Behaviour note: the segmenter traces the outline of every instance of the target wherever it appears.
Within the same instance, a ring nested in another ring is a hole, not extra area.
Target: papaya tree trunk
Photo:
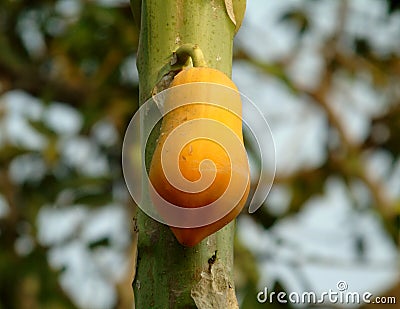
[[[168,227],[155,221],[139,210],[137,216],[137,228],[139,233],[136,275],[133,284],[136,309],[163,308],[238,308],[234,290],[233,271],[233,255],[234,221],[192,248],[186,248],[179,244]],[[139,80],[140,104],[144,103],[149,97],[170,63],[173,52],[180,46],[187,43],[198,45],[203,52],[208,67],[215,68],[230,76],[232,63],[232,45],[237,21],[235,17],[236,10],[240,9],[240,18],[244,15],[245,0],[228,1],[220,0],[147,0],[139,1],[131,0],[132,9],[137,20],[140,13],[140,37],[137,61]]]

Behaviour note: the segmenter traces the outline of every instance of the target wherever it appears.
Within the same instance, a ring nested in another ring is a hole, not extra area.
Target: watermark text
[[[295,304],[321,304],[325,303],[338,304],[395,304],[397,300],[395,296],[378,296],[374,297],[372,293],[368,292],[361,293],[348,291],[348,284],[344,281],[339,281],[337,284],[336,289],[330,289],[327,291],[319,293],[307,291],[302,293],[296,292],[287,293],[282,291],[278,292],[273,291],[269,292],[266,286],[263,291],[260,291],[257,295],[257,301],[260,303],[279,303],[284,304],[288,303]]]

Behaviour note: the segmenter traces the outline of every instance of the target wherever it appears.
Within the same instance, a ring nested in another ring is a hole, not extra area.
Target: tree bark
[[[233,253],[234,221],[193,248],[186,248],[179,244],[168,227],[153,220],[140,210],[137,216],[137,228],[139,232],[137,265],[136,274],[133,284],[136,309],[161,308],[238,308],[234,291],[233,270]],[[185,43],[197,44],[203,52],[208,67],[215,68],[231,76],[233,37],[235,33],[235,20],[232,9],[232,1],[214,0],[143,0],[141,3],[133,0],[131,4],[137,19],[140,6],[140,37],[137,61],[139,80],[140,104],[144,103],[151,95],[154,88],[171,60],[172,52]],[[243,17],[245,0],[236,0],[242,11],[239,18]],[[151,153],[154,149],[154,143],[150,143],[150,149]]]

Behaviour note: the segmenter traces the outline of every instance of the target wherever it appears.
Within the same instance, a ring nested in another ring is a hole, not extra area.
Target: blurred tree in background
[[[267,304],[258,304],[256,294],[266,286],[277,291],[326,291],[342,279],[349,283],[349,291],[367,290],[376,295],[393,295],[400,303],[399,266],[400,157],[400,17],[398,1],[369,0],[336,1],[332,0],[270,1],[252,0],[235,45],[235,59],[233,76],[241,91],[248,95],[266,115],[275,138],[277,155],[277,178],[265,206],[252,215],[243,214],[239,219],[236,252],[237,293],[242,308],[267,308]],[[134,23],[128,1],[90,1],[78,0],[38,1],[14,0],[0,2],[0,308],[132,308],[132,267],[135,255],[134,208],[123,181],[121,167],[121,147],[125,130],[137,107],[137,72],[135,67],[138,30]],[[249,157],[257,165],[257,148],[248,141]]]
[[[2,1],[0,5],[0,86],[2,95],[0,104],[0,308],[129,308],[132,301],[131,289],[133,240],[131,230],[134,207],[128,197],[122,177],[121,164],[121,148],[124,131],[137,106],[137,82],[135,72],[135,54],[138,36],[128,2],[111,6],[91,1]]]
[[[375,295],[397,296],[397,304],[400,293],[399,270],[400,151],[398,147],[400,138],[399,122],[400,20],[398,1],[314,1],[269,2],[262,7],[249,4],[246,22],[238,36],[236,47],[236,70],[232,73],[240,88],[266,112],[275,139],[277,158],[277,173],[274,184],[265,206],[254,215],[239,218],[238,237],[251,253],[242,248],[237,256],[247,260],[246,266],[238,261],[238,289],[243,279],[244,289],[242,308],[264,308],[265,304],[259,304],[254,296],[265,287],[275,291],[300,292],[314,291],[319,295],[331,289],[336,292],[339,281],[346,281],[348,292],[370,292]],[[257,268],[249,268],[251,256],[255,257]],[[263,37],[265,44],[257,43],[257,38]]]

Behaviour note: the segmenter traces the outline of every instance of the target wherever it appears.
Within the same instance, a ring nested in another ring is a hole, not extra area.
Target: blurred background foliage
[[[338,279],[315,269],[310,272],[310,266],[321,265],[350,282],[353,290],[371,290],[381,295],[396,295],[400,303],[399,265],[400,161],[400,4],[396,0],[340,1],[329,0],[273,1],[251,0],[242,29],[235,40],[233,77],[241,90],[256,102],[269,119],[277,148],[277,173],[275,183],[265,206],[251,216],[244,213],[239,219],[235,259],[237,292],[242,308],[273,308],[284,304],[258,304],[256,294],[266,286],[277,291],[303,291],[334,288]],[[128,1],[42,0],[14,0],[0,2],[0,308],[131,308],[133,298],[131,288],[136,235],[133,230],[134,206],[126,190],[121,171],[121,148],[125,130],[138,104],[138,84],[135,55],[138,42],[138,29],[134,22]],[[258,157],[254,145],[248,144],[249,158]],[[357,17],[365,23],[348,27]],[[372,284],[356,285],[367,281]]]
[[[0,85],[2,96],[0,100],[0,264],[0,308],[130,308],[132,301],[131,293],[133,238],[131,228],[134,208],[126,192],[121,169],[121,148],[124,131],[137,106],[138,91],[134,57],[138,39],[138,30],[134,25],[128,3],[110,6],[92,1],[2,1],[0,5]]]

